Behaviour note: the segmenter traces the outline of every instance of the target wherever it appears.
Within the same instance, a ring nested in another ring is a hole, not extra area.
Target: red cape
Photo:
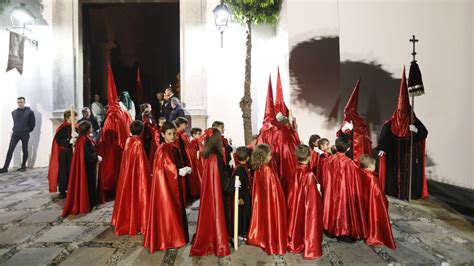
[[[320,155],[319,153],[313,150],[311,150],[310,155],[310,168],[311,170],[317,178],[317,172],[319,163]],[[319,179],[318,182],[319,183],[321,183]]]
[[[120,172],[117,189],[112,218],[112,225],[115,226],[115,235],[122,235],[127,234],[133,236],[140,232],[145,233],[146,222],[149,200],[149,187],[151,182],[150,177],[150,167],[140,137],[136,136],[131,136],[127,141],[123,152]]]
[[[272,150],[276,156],[275,160],[277,164],[277,173],[280,179],[285,195],[287,195],[288,186],[292,181],[294,172],[298,164],[295,153],[296,147],[301,143],[295,130],[289,126],[284,124],[278,123],[277,128],[273,135],[273,142]]]
[[[247,244],[260,247],[268,254],[285,254],[287,246],[288,235],[287,230],[286,203],[284,193],[279,181],[274,171],[268,165],[264,165],[255,170],[254,174],[252,192],[252,215]]]
[[[200,206],[197,225],[196,232],[193,238],[193,242],[190,253],[190,256],[205,256],[214,253],[217,257],[222,257],[230,255],[230,251],[229,242],[230,238],[226,226],[226,221],[224,211],[224,204],[222,194],[222,188],[217,155],[213,154],[204,160],[204,170],[201,191]]]
[[[98,145],[98,154],[104,158],[100,165],[98,185],[99,199],[99,204],[102,204],[108,201],[114,200],[116,188],[119,176],[122,153],[126,140],[130,136],[129,127],[130,124],[128,119],[121,110],[113,110],[109,109],[107,115],[102,132],[101,133]]]
[[[191,141],[191,143],[196,150],[199,155],[196,156],[197,160],[199,160],[202,167],[203,170],[204,163],[204,159],[202,157],[202,153],[203,145],[200,139],[194,139],[194,137]],[[201,183],[202,181],[202,175],[201,177]]]
[[[69,123],[64,121],[56,130],[55,135],[52,142],[51,155],[49,165],[48,173],[49,191],[51,193],[57,192],[58,179],[59,169],[59,155],[61,146],[56,143],[56,138],[59,131],[64,128],[72,125]]]
[[[377,178],[374,173],[362,168],[361,173],[361,178],[367,180],[369,192],[368,195],[368,223],[367,232],[368,238],[364,241],[369,245],[384,245],[392,249],[396,249],[396,244],[392,233],[388,210],[388,203],[386,198],[378,183]]]
[[[310,259],[318,258],[322,256],[323,225],[322,221],[323,207],[321,197],[317,189],[317,184],[315,176],[308,165],[299,165],[295,172],[293,182],[289,187],[288,196],[288,251],[295,253],[299,253],[304,251],[304,259]]]
[[[157,127],[156,127],[153,133],[153,140],[150,145],[150,151],[149,158],[148,158],[152,169],[154,165],[155,154],[161,143],[161,128]]]
[[[196,197],[199,196],[201,189],[203,166],[200,160],[197,159],[197,151],[194,145],[192,145],[190,140],[188,136],[183,132],[178,132],[177,135],[176,145],[179,147],[179,139],[181,139],[184,144],[185,154],[181,154],[182,157],[186,156],[188,164],[187,166],[191,167],[193,171],[189,174],[189,178],[190,192],[192,197]]]
[[[70,173],[69,177],[67,195],[65,201],[63,210],[62,217],[66,217],[70,215],[84,214],[90,212],[90,205],[85,161],[84,146],[87,139],[93,143],[94,143],[92,139],[87,135],[83,135],[77,139],[71,163]]]
[[[337,153],[328,158],[324,164],[322,172],[325,183],[324,190],[324,212],[323,217],[324,229],[328,231],[331,235],[338,236],[350,236],[357,239],[364,239],[366,236],[366,214],[367,208],[364,203],[364,193],[367,193],[367,189],[364,189],[360,176],[359,169],[355,162],[342,153]]]
[[[184,247],[187,243],[183,226],[182,208],[184,207],[181,203],[178,178],[182,178],[180,182],[184,182],[183,178],[179,176],[174,158],[173,149],[175,149],[174,144],[164,143],[157,149],[152,175],[152,181],[149,202],[149,207],[146,230],[144,236],[144,247],[148,249],[152,253],[158,250],[166,250],[172,248]]]

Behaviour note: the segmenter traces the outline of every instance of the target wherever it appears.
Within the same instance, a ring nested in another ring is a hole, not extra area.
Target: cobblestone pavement
[[[268,256],[259,248],[243,245],[228,257],[220,259],[214,256],[200,257],[189,257],[190,244],[180,249],[150,254],[142,246],[142,236],[130,237],[126,236],[118,237],[113,234],[113,229],[110,224],[113,203],[104,204],[91,213],[62,220],[60,216],[64,200],[59,200],[56,194],[48,194],[47,168],[29,169],[26,173],[16,172],[0,175],[0,265],[55,265],[59,264],[70,265],[192,265],[268,265],[335,264],[387,264],[391,263],[412,264],[440,264],[444,263],[457,264],[474,264],[474,227],[459,216],[436,203],[429,201],[414,201],[410,203],[390,199],[390,213],[393,224],[393,233],[399,247],[394,251],[381,247],[370,247],[359,241],[354,244],[340,243],[333,239],[325,238],[323,242],[324,256],[317,260],[304,260],[300,254],[287,254],[283,256]],[[188,209],[190,233],[194,232],[196,226],[198,203]]]

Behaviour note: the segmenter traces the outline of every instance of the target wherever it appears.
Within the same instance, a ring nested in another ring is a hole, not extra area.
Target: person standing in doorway
[[[30,108],[25,106],[25,97],[18,97],[17,100],[18,108],[12,112],[12,116],[14,124],[13,128],[13,132],[10,141],[9,147],[6,158],[3,168],[0,169],[0,173],[4,173],[8,172],[8,168],[10,164],[15,148],[19,141],[21,140],[22,146],[22,152],[23,154],[21,167],[18,171],[26,171],[26,163],[28,156],[28,144],[30,133],[34,130],[35,126],[35,119],[34,112]]]

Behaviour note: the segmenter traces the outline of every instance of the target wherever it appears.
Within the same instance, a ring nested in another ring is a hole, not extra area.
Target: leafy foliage
[[[241,23],[247,24],[248,22],[256,24],[265,24],[265,23],[273,25],[277,23],[281,7],[283,0],[226,0],[225,2],[229,7],[235,20]]]
[[[0,13],[2,13],[4,11],[5,7],[9,5],[10,4],[10,0],[0,0]]]

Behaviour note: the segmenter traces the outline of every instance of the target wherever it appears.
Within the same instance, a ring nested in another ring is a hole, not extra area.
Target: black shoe
[[[60,193],[58,197],[59,199],[63,199],[66,198],[66,193]]]
[[[17,171],[24,172],[26,171],[26,167],[24,166],[22,166],[22,167],[17,170]]]
[[[0,170],[0,174],[7,173],[8,172],[7,168],[1,168]]]

